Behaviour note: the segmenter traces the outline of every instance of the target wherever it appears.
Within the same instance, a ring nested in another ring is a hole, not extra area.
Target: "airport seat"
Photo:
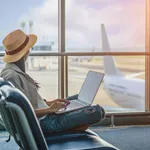
[[[117,150],[117,148],[102,139],[93,132],[89,130],[81,132],[76,132],[60,133],[48,135],[44,135],[40,127],[39,122],[35,114],[34,110],[26,96],[20,91],[13,86],[13,85],[8,82],[1,80],[0,83],[0,113],[4,122],[6,129],[9,133],[9,134],[13,136],[20,149],[27,150],[76,150],[80,149],[89,150],[93,149],[94,150]]]

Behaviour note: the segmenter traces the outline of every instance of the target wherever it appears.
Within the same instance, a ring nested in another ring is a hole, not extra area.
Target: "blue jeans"
[[[85,125],[91,125],[98,122],[99,121],[105,117],[105,113],[104,109],[100,106],[99,105],[95,105],[93,106],[89,106],[84,108],[80,108],[80,109],[74,111],[61,114],[53,114],[47,115],[44,119],[40,120],[40,124],[43,131],[44,132],[61,132],[69,130],[74,128],[81,127]],[[70,100],[74,99],[79,95],[75,95],[73,96],[65,98],[69,100]]]

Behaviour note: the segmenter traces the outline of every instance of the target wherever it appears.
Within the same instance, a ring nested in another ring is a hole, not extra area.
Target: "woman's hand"
[[[50,101],[46,101],[47,105],[51,106],[52,103],[56,102],[60,102],[65,103],[66,106],[71,103],[67,100],[65,99],[55,99],[57,100]]]
[[[36,112],[37,117],[41,117],[46,115],[49,114],[54,113],[58,111],[63,108],[67,108],[66,107],[70,102],[68,100],[62,99],[55,99],[57,100],[50,101],[46,101],[47,105],[49,105],[49,108],[37,109],[35,109],[35,114]]]
[[[64,101],[60,100],[62,101],[58,100],[54,100],[49,107],[50,108],[47,108],[49,113],[54,113],[58,111],[63,108],[66,108],[67,105]]]

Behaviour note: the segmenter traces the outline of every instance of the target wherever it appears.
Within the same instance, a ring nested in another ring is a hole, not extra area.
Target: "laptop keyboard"
[[[77,101],[73,100],[71,101],[70,102],[70,103],[67,108],[68,109],[80,108],[84,106],[86,106]]]
[[[79,100],[71,100],[70,103],[66,108],[65,110],[64,108],[59,110],[58,113],[58,114],[61,113],[72,110],[77,109],[84,107],[85,107],[85,105],[79,102],[77,101]]]

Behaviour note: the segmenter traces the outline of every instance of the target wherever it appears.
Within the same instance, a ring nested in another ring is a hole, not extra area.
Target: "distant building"
[[[37,51],[52,51],[52,45],[36,45],[32,47],[32,50]],[[4,51],[6,49],[2,46],[0,46],[0,51]]]
[[[35,51],[52,51],[52,45],[36,45],[32,47],[32,50]]]

